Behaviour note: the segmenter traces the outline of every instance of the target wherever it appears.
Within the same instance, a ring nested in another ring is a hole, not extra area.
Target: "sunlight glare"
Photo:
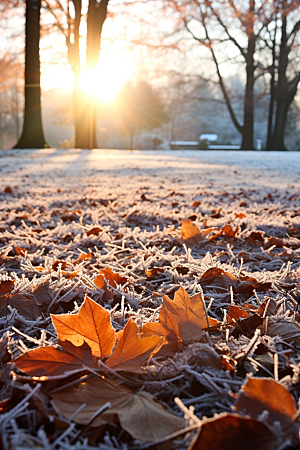
[[[120,68],[117,63],[110,62],[110,67],[106,67],[102,72],[100,68],[94,70],[90,70],[87,74],[82,75],[80,83],[82,89],[89,95],[94,97],[103,102],[108,102],[113,100],[117,93],[121,88],[127,78],[125,74],[121,72],[122,75],[120,77]]]

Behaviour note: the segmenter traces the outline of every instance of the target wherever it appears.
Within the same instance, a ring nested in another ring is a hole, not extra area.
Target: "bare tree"
[[[43,148],[48,146],[44,136],[42,124],[41,109],[40,65],[40,56],[39,52],[40,34],[40,20],[41,0],[26,0],[25,27],[25,102],[23,128],[22,134],[15,147],[16,148]]]
[[[271,76],[270,85],[270,99],[267,148],[270,150],[285,150],[284,138],[288,111],[296,95],[300,80],[299,61],[299,44],[300,20],[296,20],[299,15],[298,10],[299,6],[297,1],[289,2],[285,0],[279,0],[276,6],[276,16],[270,34],[271,38],[267,44],[271,50],[272,54],[272,63],[270,72]]]
[[[216,71],[216,75],[230,116],[234,125],[242,137],[241,149],[253,149],[254,113],[254,88],[255,80],[264,72],[259,60],[256,56],[258,42],[261,38],[261,34],[268,26],[272,20],[274,12],[274,7],[270,6],[268,2],[259,2],[255,0],[244,1],[236,0],[182,0],[167,0],[168,4],[172,6],[181,19],[181,25],[176,29],[181,32],[184,28],[193,39],[209,50]],[[224,62],[237,63],[239,67],[243,66],[245,82],[245,88],[243,102],[243,120],[241,121],[234,108],[222,69]]]

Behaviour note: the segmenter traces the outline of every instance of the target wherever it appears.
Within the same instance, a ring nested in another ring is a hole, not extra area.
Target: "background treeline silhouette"
[[[253,149],[257,138],[262,139],[265,148],[269,150],[300,149],[299,112],[297,93],[300,78],[299,61],[300,14],[298,1],[289,0],[215,0],[168,0],[119,3],[117,7],[103,0],[3,0],[0,5],[0,20],[3,25],[16,22],[25,15],[24,27],[18,23],[18,32],[3,34],[3,39],[11,44],[0,55],[0,147],[38,148],[50,145],[83,148],[169,148],[171,140],[198,140],[200,133],[217,133],[222,144],[240,144],[242,149]],[[113,103],[102,103],[83,89],[80,81],[84,65],[86,71],[106,70],[99,60],[103,30],[106,21],[118,20],[118,16],[123,18],[123,28],[112,37],[112,41],[126,37],[128,48],[146,48],[146,55],[134,80],[126,82]],[[73,95],[56,89],[40,93],[40,61],[43,54],[39,39],[52,34],[63,36],[66,56],[74,75]],[[85,60],[81,56],[80,41],[85,23]],[[25,65],[22,56],[23,29],[25,33]],[[141,26],[138,32],[133,32],[137,25]]]

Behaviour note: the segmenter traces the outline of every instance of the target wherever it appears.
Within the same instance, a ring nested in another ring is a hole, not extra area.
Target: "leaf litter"
[[[285,194],[275,190],[265,198],[255,191],[218,192],[213,186],[194,192],[176,183],[169,193],[163,184],[156,189],[142,186],[135,193],[119,191],[119,198],[99,200],[92,190],[80,193],[74,189],[72,200],[63,196],[60,188],[56,199],[31,195],[31,206],[26,198],[11,199],[15,192],[4,192],[5,200],[0,211],[0,330],[0,430],[3,449],[24,450],[28,448],[133,450],[168,448],[184,450],[259,448],[268,450],[297,448],[299,439],[300,351],[300,322],[299,303],[300,247],[299,196],[289,203]]]

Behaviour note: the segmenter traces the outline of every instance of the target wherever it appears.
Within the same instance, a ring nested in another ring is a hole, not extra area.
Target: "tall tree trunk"
[[[256,37],[254,34],[254,26],[255,4],[255,0],[250,0],[249,6],[247,30],[248,44],[247,52],[245,56],[246,62],[246,80],[244,104],[244,122],[242,135],[242,139],[241,150],[253,150],[254,148],[253,142],[254,126],[254,78],[255,66],[254,57],[256,41]]]
[[[286,150],[284,142],[284,135],[288,111],[290,106],[296,95],[299,82],[300,82],[300,72],[295,76],[293,80],[288,81],[287,76],[287,70],[289,62],[289,56],[291,49],[291,45],[288,43],[287,18],[289,12],[289,8],[287,8],[282,10],[281,17],[281,34],[280,49],[278,67],[278,78],[276,94],[277,105],[276,110],[276,117],[274,133],[273,148],[276,150]]]
[[[272,62],[271,71],[270,94],[270,99],[268,117],[267,143],[266,147],[268,151],[273,149],[273,131],[274,113],[275,91],[275,87],[276,65],[276,37],[277,23],[275,31],[272,46]]]
[[[40,16],[41,0],[26,0],[25,31],[25,104],[23,130],[20,138],[14,148],[43,148],[48,146],[44,136],[42,124],[41,109],[40,67],[39,47],[40,37]]]
[[[80,83],[81,77],[80,49],[79,45],[80,37],[80,26],[82,14],[82,0],[73,0],[73,2],[75,13],[73,33],[74,38],[72,43],[69,35],[67,40],[68,52],[68,57],[72,67],[74,75],[73,104],[74,121],[75,131],[75,148],[80,148],[87,149],[92,148],[92,145],[89,133],[90,121],[87,112],[89,109],[89,99],[87,94],[83,91]]]
[[[86,62],[86,72],[91,74],[96,72],[98,64],[101,46],[101,38],[103,26],[107,16],[107,8],[109,0],[102,0],[99,2],[96,0],[89,0],[89,3],[87,17],[87,39]],[[87,104],[85,117],[86,123],[86,138],[90,144],[88,148],[97,148],[96,127],[96,97],[87,95]]]
[[[251,61],[247,65],[246,71],[247,75],[245,92],[244,107],[244,122],[242,136],[241,150],[253,150],[254,148],[253,140],[254,128],[254,60],[252,54]]]
[[[277,103],[276,118],[274,134],[273,147],[274,150],[286,150],[285,146],[284,141],[285,130],[288,112],[289,108],[297,93],[298,85],[300,81],[300,73],[298,73],[291,82],[284,82],[285,88],[280,84],[280,95],[278,95]]]

